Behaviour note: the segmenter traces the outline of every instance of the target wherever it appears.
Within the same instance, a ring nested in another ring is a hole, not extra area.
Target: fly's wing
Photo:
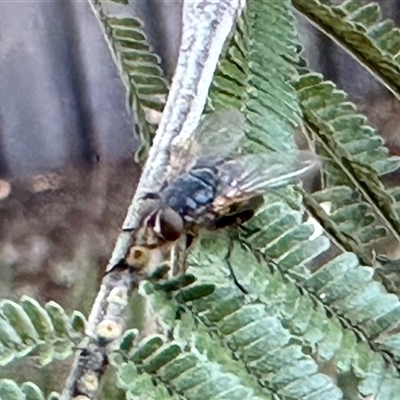
[[[235,203],[247,200],[255,196],[264,194],[268,189],[281,187],[297,180],[303,176],[312,169],[317,167],[319,162],[318,157],[309,151],[298,151],[288,154],[279,153],[257,154],[253,154],[242,156],[232,160],[228,160],[219,166],[220,183],[217,189],[217,195],[213,203],[214,210],[220,212],[231,205]]]
[[[199,135],[199,145],[197,155],[197,159],[199,163],[206,162],[214,164],[227,158],[238,146],[244,135],[245,126],[244,117],[238,109],[230,109],[213,113],[206,117],[200,126],[198,131]]]
[[[176,176],[189,169],[196,164],[201,165],[214,165],[218,162],[228,157],[237,147],[244,135],[244,118],[238,109],[228,109],[219,111],[205,115],[200,123],[198,128],[190,138],[190,143],[175,143],[171,151],[170,164]]]

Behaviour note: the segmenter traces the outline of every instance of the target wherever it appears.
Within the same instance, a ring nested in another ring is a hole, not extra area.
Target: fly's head
[[[161,196],[156,193],[150,193],[146,195],[145,199],[149,200],[153,200],[150,210],[146,212],[141,224],[141,240],[146,246],[153,247],[167,243],[175,242],[184,233],[185,227],[184,221],[181,215],[163,202]]]
[[[180,215],[171,208],[165,205],[160,195],[156,194],[148,194],[143,200],[140,211],[143,215],[138,227],[130,239],[131,243],[124,256],[121,265],[126,266],[140,276],[151,279],[163,277],[170,267],[165,264],[165,260],[169,259],[172,247],[184,232],[184,225],[183,220]]]

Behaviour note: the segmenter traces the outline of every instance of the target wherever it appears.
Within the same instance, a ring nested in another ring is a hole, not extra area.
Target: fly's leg
[[[264,202],[262,195],[256,196],[246,201],[231,205],[229,209],[221,216],[215,220],[214,224],[213,229],[222,229],[227,227],[241,225],[251,219],[254,215],[257,209],[261,207]]]
[[[240,283],[237,279],[231,264],[230,261],[231,254],[233,249],[232,246],[232,242],[230,239],[229,243],[228,252],[226,259],[227,264],[229,269],[230,275],[234,283],[243,294],[247,295],[249,293],[248,292]]]
[[[230,273],[230,275],[234,283],[242,293],[246,295],[249,293],[240,283],[237,279],[233,269],[228,259],[227,264],[228,262],[228,266]]]
[[[175,242],[171,249],[170,261],[171,269],[171,275],[174,276],[185,273],[187,269],[187,258],[190,246],[193,240],[193,236],[189,234],[184,234]]]
[[[185,235],[182,235],[172,246],[170,256],[170,274],[172,277],[177,275],[181,272],[184,272],[186,269],[186,257],[184,245],[185,241]]]
[[[214,229],[221,229],[232,226],[236,225],[240,225],[249,220],[254,216],[254,211],[252,210],[246,210],[233,214],[223,216],[216,220],[214,224]]]

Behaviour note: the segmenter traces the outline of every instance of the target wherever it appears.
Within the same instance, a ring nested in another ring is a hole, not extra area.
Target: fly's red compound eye
[[[177,240],[181,235],[184,231],[184,223],[182,217],[170,207],[160,210],[157,214],[154,230],[159,234],[166,240],[172,242]]]

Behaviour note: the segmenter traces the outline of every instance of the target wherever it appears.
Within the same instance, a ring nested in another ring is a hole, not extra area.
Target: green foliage
[[[213,280],[218,271],[227,271],[227,260],[243,286],[250,291],[250,296],[245,296],[232,285],[228,285],[221,272],[218,278],[215,293],[208,298],[193,302],[191,309],[204,323],[212,326],[235,353],[245,364],[247,370],[283,397],[302,398],[307,393],[286,393],[289,383],[301,378],[306,383],[296,386],[298,390],[309,390],[317,398],[341,398],[337,385],[346,393],[340,382],[343,375],[354,374],[354,384],[358,384],[360,393],[367,388],[375,393],[377,381],[388,376],[397,387],[400,382],[396,368],[385,362],[383,354],[372,350],[372,345],[366,337],[362,338],[358,330],[351,327],[352,323],[364,320],[368,324],[372,309],[367,313],[365,304],[356,306],[351,297],[357,299],[363,292],[364,288],[354,291],[354,287],[360,280],[360,273],[348,274],[332,286],[329,278],[338,277],[338,266],[360,271],[364,270],[352,255],[352,268],[347,267],[348,259],[337,259],[306,279],[294,273],[297,283],[288,272],[301,270],[299,260],[292,260],[292,269],[286,264],[284,273],[280,268],[268,264],[262,255],[252,250],[244,243],[234,242],[230,252],[221,259],[222,250],[230,247],[225,238],[212,236],[203,239],[197,252],[193,254],[192,265],[201,269],[201,278]],[[323,374],[323,364],[336,371],[336,382]],[[338,291],[342,286],[353,290],[343,290],[343,304],[338,301]],[[398,304],[398,300],[393,297],[386,300],[386,306],[393,301]],[[372,367],[377,375],[370,377],[368,372]],[[346,309],[337,309],[336,302]],[[324,282],[320,274],[327,276]],[[321,385],[317,391],[315,382]],[[356,314],[359,319],[354,321]]]
[[[242,371],[242,366],[237,362],[233,362],[230,353],[217,338],[212,339],[206,329],[197,324],[193,316],[183,311],[180,303],[176,301],[167,301],[164,293],[160,291],[154,291],[153,285],[144,285],[147,292],[146,298],[152,301],[153,310],[160,318],[159,322],[172,329],[168,336],[160,335],[153,335],[146,338],[134,346],[129,347],[133,350],[126,352],[123,362],[118,354],[114,360],[118,372],[119,384],[140,398],[141,393],[148,393],[150,379],[164,384],[169,391],[173,398],[203,399],[214,398],[238,398],[242,396],[247,399],[273,398],[270,392],[259,389],[255,380]],[[181,302],[184,297],[188,301],[206,296],[209,291],[210,284],[199,285],[195,284],[178,293]],[[152,398],[161,398],[166,395],[158,386]],[[175,317],[176,313],[181,314],[178,321]],[[192,335],[195,329],[197,335]]]
[[[127,18],[106,15],[99,0],[91,2],[96,15],[100,21],[106,39],[112,52],[113,58],[126,88],[128,106],[132,111],[138,134],[141,140],[141,145],[135,155],[136,161],[141,162],[145,160],[154,135],[158,115],[164,108],[169,85],[160,64],[160,58],[153,50],[149,43],[143,30],[143,24],[139,19],[131,17]]]
[[[45,397],[40,388],[31,382],[26,382],[19,386],[16,382],[8,379],[2,379],[0,382],[0,398],[6,400],[45,400]]]
[[[265,260],[264,256],[253,250],[244,242],[233,241],[229,236],[217,233],[204,235],[191,255],[189,271],[201,279],[182,289],[171,299],[171,295],[156,291],[147,283],[142,293],[152,304],[152,314],[157,315],[158,323],[166,329],[167,336],[160,335],[148,336],[136,345],[136,334],[128,333],[122,342],[125,358],[119,355],[113,360],[119,375],[119,385],[137,396],[149,390],[150,380],[164,384],[173,394],[189,399],[209,399],[217,396],[212,390],[226,390],[221,383],[230,380],[224,374],[234,373],[245,386],[235,382],[235,389],[246,398],[255,398],[261,389],[260,398],[271,398],[273,392],[281,398],[291,398],[340,399],[343,393],[354,391],[364,394],[399,390],[400,378],[397,369],[399,343],[394,334],[385,344],[385,334],[398,314],[399,302],[397,296],[386,294],[381,285],[373,281],[373,268],[360,266],[356,257],[350,253],[344,253],[315,272],[306,274],[301,259],[279,264],[279,268]],[[229,279],[230,267],[244,287],[251,292],[247,297]],[[277,230],[270,226],[270,231],[264,231],[267,238],[272,233]],[[325,371],[336,371],[334,380]],[[275,240],[276,250],[285,245],[284,240],[278,245]],[[215,289],[210,295],[208,288],[212,284]],[[231,398],[235,397],[229,390],[225,393]],[[281,207],[283,216],[288,211]],[[291,278],[290,270],[297,279]]]
[[[396,332],[387,336],[400,316],[400,304],[397,296],[387,293],[382,284],[374,280],[374,268],[362,266],[354,253],[344,252],[313,272],[309,267],[313,265],[312,261],[330,247],[327,238],[323,236],[311,241],[309,239],[312,229],[309,224],[301,222],[302,213],[289,208],[277,199],[269,198],[268,205],[259,211],[260,218],[250,221],[242,238],[254,249],[258,249],[270,257],[274,258],[279,265],[279,269],[282,274],[292,279],[304,290],[303,295],[309,296],[322,307],[326,308],[326,312],[333,313],[347,330],[351,330],[358,339],[365,342],[375,351],[389,353],[393,364],[397,364],[399,360],[399,350]],[[250,287],[256,292],[257,282],[271,282],[271,277],[265,276],[248,283],[246,287]],[[274,298],[270,295],[266,295],[265,301],[268,306],[272,306]],[[251,274],[247,271],[239,280],[244,283]],[[289,292],[285,287],[279,287],[279,294],[282,298],[284,292]],[[257,223],[263,226],[262,233],[258,229]],[[238,257],[232,257],[235,263]],[[389,347],[385,341],[390,341]],[[262,235],[264,243],[260,240]],[[260,293],[257,298],[262,298]],[[322,324],[322,318],[318,322]],[[292,305],[288,308],[292,310]]]
[[[271,2],[263,1],[249,1],[246,16],[249,27],[249,49],[246,59],[249,71],[244,110],[248,124],[248,138],[252,144],[250,148],[254,151],[261,144],[263,152],[266,148],[278,151],[287,151],[296,148],[293,132],[300,125],[301,115],[296,91],[290,82],[298,76],[295,66],[299,63],[297,34],[294,27],[295,23],[289,0]]]
[[[0,379],[0,398],[3,400],[45,400],[46,398],[44,394],[37,385],[31,382],[25,382],[20,385],[14,381],[9,379]],[[47,398],[47,400],[59,400],[60,398],[59,394],[52,392]]]
[[[330,6],[324,2],[317,0],[293,0],[293,5],[302,13],[312,21],[322,30],[345,48],[366,67],[376,75],[398,99],[400,96],[400,31],[391,20],[382,20],[381,11],[378,4],[372,2],[367,4],[359,0],[347,0],[337,6]]]
[[[280,268],[283,273],[287,272],[301,282],[310,276],[312,271],[306,266],[323,253],[329,249],[330,243],[326,236],[320,236],[313,240],[309,240],[315,228],[309,223],[302,223],[303,213],[299,208],[301,205],[301,197],[292,189],[290,194],[289,191],[282,192],[282,196],[277,193],[272,194],[267,197],[264,205],[257,212],[255,217],[246,224],[245,228],[240,231],[240,237],[249,244],[252,248],[260,251],[278,263]],[[290,203],[284,200],[288,200],[290,195]]]
[[[4,366],[18,358],[32,356],[42,365],[46,365],[54,359],[64,359],[71,355],[76,345],[83,337],[86,321],[83,315],[76,310],[69,318],[60,305],[54,302],[49,302],[43,307],[30,297],[22,296],[20,304],[7,300],[1,300],[0,305],[0,365]]]
[[[210,89],[209,98],[213,108],[220,109],[228,108],[232,107],[237,108],[241,107],[245,93],[248,77],[248,66],[245,60],[248,51],[247,47],[248,35],[248,27],[244,18],[241,18],[238,22],[237,27],[231,40],[225,51],[225,55],[220,60]]]
[[[328,201],[332,203],[331,213],[329,217],[321,215],[322,219],[330,218],[332,235],[345,249],[353,251],[365,262],[372,262],[372,253],[365,248],[375,242],[390,235],[399,240],[400,221],[395,197],[391,193],[397,189],[387,190],[381,181],[381,177],[396,170],[400,165],[400,158],[390,156],[382,137],[369,125],[366,117],[358,113],[355,105],[347,100],[346,93],[337,89],[333,82],[323,81],[322,76],[314,73],[309,73],[300,77],[296,85],[304,115],[304,121],[316,144],[318,151],[329,159],[324,164],[324,190],[314,196],[319,202]],[[308,204],[318,213],[315,204]]]
[[[294,20],[290,7],[290,2],[286,0],[277,2],[253,1],[248,2],[248,9],[239,22],[235,33],[223,59],[221,60],[211,88],[210,97],[213,105],[217,108],[227,108],[231,106],[242,108],[247,120],[247,137],[249,141],[244,145],[246,149],[265,151],[269,149],[279,151],[284,151],[295,147],[293,131],[300,123],[300,110],[296,91],[290,82],[297,77],[296,66],[300,61],[298,57],[296,35],[294,28]],[[258,40],[249,39],[257,36]]]
[[[191,341],[181,340],[172,341],[161,335],[148,338],[138,344],[136,352],[131,355],[131,359],[124,363],[117,363],[119,384],[138,395],[149,389],[148,380],[149,375],[156,381],[163,382],[173,398],[202,399],[216,398],[247,399],[257,399],[266,398],[257,396],[252,389],[235,374],[223,370],[222,363],[212,359],[211,352],[206,354],[207,350],[201,342],[202,334],[200,333]],[[165,389],[158,389],[154,398],[160,398],[167,395]],[[221,357],[218,349],[214,347],[215,351],[212,356],[217,359]],[[137,381],[131,377],[139,377]],[[140,376],[138,372],[142,374],[149,374]]]

